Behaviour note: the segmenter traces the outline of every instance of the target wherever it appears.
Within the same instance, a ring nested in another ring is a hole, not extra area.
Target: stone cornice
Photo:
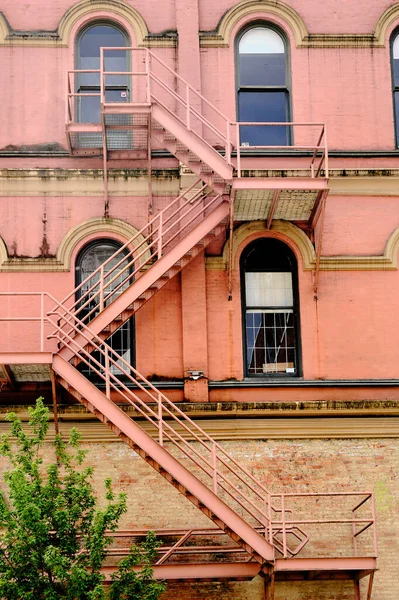
[[[320,263],[320,270],[327,271],[394,271],[398,269],[399,236],[399,227],[391,233],[387,241],[383,255],[357,256],[321,256]],[[304,232],[294,225],[285,221],[273,221],[271,229],[272,233],[280,234],[292,241],[301,254],[303,270],[314,270],[316,263],[315,251],[309,239]],[[237,253],[241,244],[256,233],[263,232],[266,236],[271,234],[266,230],[264,221],[255,221],[239,226],[233,233],[233,264],[237,265]],[[222,257],[206,257],[206,270],[226,270],[228,261],[230,240],[224,245]]]
[[[399,21],[399,2],[384,11],[377,21],[372,32],[361,34],[337,33],[333,34],[309,33],[303,19],[299,13],[287,4],[273,0],[242,0],[227,11],[220,20],[216,29],[208,32],[200,31],[200,46],[205,47],[228,47],[232,45],[232,37],[237,28],[242,26],[254,19],[262,18],[266,20],[272,20],[276,18],[287,25],[288,29],[292,32],[297,48],[384,48],[387,43],[387,36],[392,25]]]
[[[215,439],[220,441],[281,439],[340,439],[399,438],[399,415],[397,411],[389,416],[364,416],[353,411],[350,416],[317,414],[317,416],[309,415],[292,418],[292,414],[284,414],[284,411],[279,411],[279,415],[268,414],[263,417],[242,418],[238,417],[228,418],[201,418],[199,423],[203,429]],[[111,442],[122,443],[118,437],[104,425],[93,418],[92,420],[85,414],[85,421],[77,415],[70,414],[67,421],[62,415],[59,425],[61,434],[66,437],[72,427],[76,427],[81,434],[83,443],[102,443]],[[2,414],[0,418],[0,434],[9,431],[10,424],[5,422]],[[139,422],[143,429],[154,435],[147,422]],[[46,441],[51,441],[54,437],[53,425]],[[18,411],[23,420],[27,420],[27,415]],[[181,431],[182,436],[188,436],[185,432]]]
[[[104,18],[119,18],[131,27],[134,33],[137,46],[150,47],[175,47],[177,42],[177,32],[164,32],[153,35],[149,32],[145,21],[139,12],[132,6],[120,0],[82,0],[68,9],[62,17],[55,31],[42,31],[12,30],[4,14],[0,12],[0,46],[51,47],[68,47],[74,41],[70,39],[74,26],[83,19],[92,17],[97,19],[100,15]]]

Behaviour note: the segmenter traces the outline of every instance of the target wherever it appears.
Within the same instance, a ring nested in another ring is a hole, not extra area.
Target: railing
[[[100,49],[100,70],[84,71],[73,70],[68,72],[67,124],[71,123],[76,115],[75,98],[87,96],[87,93],[78,93],[79,86],[77,80],[84,74],[99,73],[99,92],[93,95],[100,96],[101,106],[110,108],[116,104],[108,101],[106,95],[107,87],[111,87],[116,78],[119,83],[121,76],[132,94],[127,104],[126,113],[136,104],[158,103],[190,131],[216,152],[222,151],[227,164],[232,167],[237,167],[237,176],[241,177],[241,159],[244,151],[259,149],[268,150],[309,151],[312,156],[309,166],[311,177],[328,176],[328,153],[325,123],[309,123],[237,122],[230,119],[154,53],[144,48],[120,47],[105,47]],[[289,129],[290,134],[284,144],[252,143],[242,143],[242,128],[257,128],[259,139],[259,132],[284,127]],[[131,70],[121,71],[106,70],[106,58],[113,52],[126,52],[126,63],[132,65]],[[306,129],[306,134],[298,134],[299,142],[290,144],[288,138],[292,137],[293,130],[298,127]]]
[[[61,301],[61,305],[67,305],[70,312],[80,315],[81,320],[86,323],[120,294],[149,267],[158,260],[180,240],[190,232],[197,223],[223,200],[221,196],[208,191],[207,186],[198,179],[188,188],[155,216],[137,233],[124,244],[109,258],[96,269]],[[63,324],[67,324],[64,313],[60,315]]]
[[[312,156],[310,164],[311,177],[314,178],[320,177],[323,169],[324,175],[327,179],[329,175],[326,127],[323,123],[276,122],[238,122],[232,125],[235,129],[235,135],[237,154],[237,177],[241,177],[242,171],[241,163],[242,155],[249,150],[263,150],[274,151],[278,150],[299,152],[298,151],[312,152]],[[245,128],[250,137],[269,139],[273,139],[273,134],[275,139],[274,144],[253,144],[243,141],[243,128]],[[289,144],[288,142],[293,136],[295,128],[301,129],[308,128],[303,143]],[[306,140],[310,129],[313,130],[317,141],[313,144]],[[287,143],[281,144],[281,138],[285,138]],[[272,130],[277,131],[275,135]]]
[[[37,294],[51,301],[54,306],[53,310],[40,315],[40,322],[49,323],[54,332],[47,337],[56,340],[68,348],[81,364],[88,366],[94,377],[103,384],[106,397],[128,404],[134,408],[137,415],[150,423],[153,435],[157,437],[158,443],[162,446],[168,443],[168,453],[178,453],[178,460],[186,463],[189,470],[196,470],[196,475],[218,496],[233,508],[254,527],[260,527],[269,542],[281,551],[281,542],[279,538],[280,524],[275,530],[271,524],[273,517],[279,524],[281,519],[281,508],[272,506],[271,499],[272,495],[256,478],[193,421],[185,413],[107,344],[97,336],[80,320],[50,294],[44,292]],[[286,525],[285,533],[293,539],[295,546],[287,545],[286,550],[291,556],[296,555],[308,541],[308,537],[300,527]],[[65,332],[58,324],[60,318],[67,319],[72,331]],[[76,341],[77,336],[86,340],[80,344]],[[91,352],[85,349],[86,343],[91,345]],[[291,514],[289,510],[284,520]],[[8,293],[0,293],[4,297]],[[7,295],[13,297],[12,292]]]
[[[319,546],[329,546],[335,552],[336,535],[331,536],[331,526],[344,528],[345,544],[352,539],[351,555],[359,557],[359,542],[368,531],[373,535],[365,545],[368,555],[377,556],[377,542],[374,497],[371,492],[295,493],[274,494],[269,491],[265,486],[160,391],[52,296],[45,292],[25,293],[30,303],[33,295],[40,297],[41,314],[28,318],[39,322],[42,336],[45,328],[50,325],[54,332],[47,337],[62,342],[82,364],[90,367],[91,372],[103,386],[105,395],[112,400],[128,404],[134,408],[136,416],[151,423],[150,432],[169,453],[177,453],[177,458],[199,477],[210,489],[263,534],[285,558],[297,555],[309,541],[309,532],[314,529],[314,535],[310,535],[310,552],[314,546],[319,554]],[[67,334],[57,323],[61,315],[68,319],[72,332]],[[0,297],[20,298],[24,293],[3,293]],[[54,311],[45,313],[47,304],[54,304]],[[91,352],[85,349],[86,342],[91,345]],[[83,336],[84,341],[78,344],[76,339]],[[341,507],[337,501],[341,500],[345,503]],[[297,506],[294,502],[295,498],[300,502]],[[40,347],[44,344],[41,338]]]
[[[373,492],[333,492],[331,493],[293,493],[271,494],[271,499],[281,508],[281,520],[272,520],[272,529],[276,532],[275,537],[280,535],[281,549],[284,558],[288,557],[287,536],[292,528],[306,526],[307,530],[312,527],[319,529],[325,526],[325,543],[329,543],[332,533],[330,527],[333,526],[336,530],[333,535],[336,540],[339,535],[338,528],[342,529],[340,534],[346,539],[348,547],[350,542],[351,555],[355,557],[362,556],[370,556],[377,557],[378,550],[377,541],[375,500]],[[297,507],[289,509],[289,502],[294,499],[298,499],[305,514],[302,518],[295,518],[285,519],[288,513],[298,512]],[[359,555],[359,539],[363,534],[363,552]],[[356,514],[362,507],[367,510],[366,514]],[[371,535],[366,538],[365,533],[370,530]],[[316,503],[308,501],[312,498],[316,499]],[[305,513],[310,513],[312,518],[307,517]],[[353,507],[353,501],[357,502]],[[343,506],[338,505],[340,501]]]

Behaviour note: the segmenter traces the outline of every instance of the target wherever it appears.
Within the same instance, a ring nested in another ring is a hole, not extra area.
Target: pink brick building
[[[54,407],[54,427],[65,432],[78,421],[100,482],[108,474],[131,498],[125,529],[157,529],[166,540],[155,573],[170,582],[165,598],[316,599],[394,600],[398,597],[397,554],[399,395],[398,339],[399,163],[399,3],[380,0],[370,2],[240,0],[166,0],[162,3],[140,0],[32,0],[22,3],[0,0],[0,370],[2,410],[18,404],[21,412],[40,394]]]

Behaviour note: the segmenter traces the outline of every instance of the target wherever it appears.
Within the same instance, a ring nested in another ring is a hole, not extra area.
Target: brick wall
[[[238,460],[255,474],[259,480],[275,492],[372,491],[376,493],[379,552],[378,569],[374,582],[373,600],[397,600],[399,593],[399,582],[397,564],[399,549],[397,530],[399,499],[398,477],[399,467],[399,449],[395,439],[366,439],[362,440],[289,440],[224,442],[223,446]],[[129,509],[121,523],[121,527],[177,528],[206,527],[212,525],[205,517],[149,466],[124,444],[116,442],[84,444],[88,451],[88,462],[95,467],[95,485],[102,491],[104,478],[109,476],[114,480],[115,489],[128,493]],[[258,578],[250,582],[238,582],[226,584],[170,584],[164,600],[169,600],[173,598],[198,600],[202,599],[263,600],[263,581]],[[354,598],[352,582],[300,582],[302,583],[276,583],[276,600],[349,600]],[[338,531],[329,526],[326,538],[329,542]],[[0,466],[3,472],[4,460]]]

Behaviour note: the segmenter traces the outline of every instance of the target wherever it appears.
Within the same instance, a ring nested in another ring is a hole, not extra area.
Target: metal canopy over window
[[[238,85],[237,96],[238,118],[239,122],[289,122],[289,99],[287,59],[286,44],[281,34],[271,27],[263,26],[255,26],[243,32],[237,42],[237,73]],[[241,145],[256,146],[281,146],[288,145],[290,140],[290,126],[280,126],[266,127],[258,126],[241,126]]]
[[[292,376],[298,375],[297,310],[297,269],[296,260],[291,250],[280,241],[269,238],[255,241],[246,249],[241,260],[244,312],[245,368],[247,376],[285,375]]]

